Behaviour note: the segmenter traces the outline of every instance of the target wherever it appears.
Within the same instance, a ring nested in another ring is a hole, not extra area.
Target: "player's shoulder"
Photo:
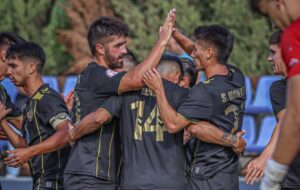
[[[55,104],[59,102],[63,101],[63,99],[59,93],[50,87],[46,84],[45,84],[33,95],[32,99],[37,101],[38,102],[42,104]]]
[[[278,80],[273,82],[270,87],[270,93],[271,95],[279,91],[285,90],[283,91],[285,91],[287,86],[287,82],[286,79],[283,78],[283,79]]]
[[[173,93],[171,92],[180,92],[184,93],[188,91],[188,89],[182,87],[177,84],[171,82],[167,80],[163,79],[163,82],[164,88],[168,94],[168,92],[169,92]]]

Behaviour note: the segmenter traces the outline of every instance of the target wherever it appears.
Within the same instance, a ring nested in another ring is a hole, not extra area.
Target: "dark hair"
[[[16,43],[21,43],[26,41],[15,33],[13,32],[1,32],[0,35],[0,46],[7,46],[9,47]]]
[[[11,46],[7,51],[7,53],[6,58],[9,59],[16,59],[16,58],[22,61],[26,61],[30,60],[30,61],[34,60],[34,61],[37,66],[37,70],[40,74],[42,71],[46,60],[46,56],[44,51],[41,46],[35,43],[31,42],[24,42],[22,43],[17,43]]]
[[[261,6],[258,4],[260,4],[262,0],[248,0],[248,5],[252,13],[264,16],[268,16],[266,14],[262,13],[259,6]]]
[[[127,52],[124,56],[124,58],[128,59],[129,61],[135,65],[137,65],[139,63],[135,55],[131,50],[127,48]]]
[[[194,35],[196,39],[202,42],[204,42],[204,45],[209,46],[213,46],[217,51],[217,59],[219,63],[223,64],[227,64],[228,59],[232,51],[233,47],[233,37],[229,30],[226,28],[222,26],[218,25],[212,25],[210,26],[202,27],[197,27],[194,31]]]
[[[198,72],[196,68],[195,62],[188,58],[180,58],[182,65],[183,69],[183,73],[185,73],[182,75],[187,75],[190,79],[190,81],[189,86],[191,87],[195,85],[197,80]]]
[[[88,41],[91,52],[93,56],[95,55],[96,51],[95,52],[95,47],[97,43],[106,43],[109,38],[113,36],[120,36],[125,35],[123,36],[128,36],[128,28],[126,24],[112,17],[100,17],[100,18],[94,21],[89,28],[88,35]]]
[[[270,36],[269,41],[269,45],[280,45],[281,41],[282,31],[277,31],[275,32]]]

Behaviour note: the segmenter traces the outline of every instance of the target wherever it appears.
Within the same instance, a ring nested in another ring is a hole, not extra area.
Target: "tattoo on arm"
[[[221,140],[222,145],[227,146],[232,146],[236,143],[237,139],[238,138],[234,135],[230,134],[226,132],[224,132],[222,137]]]

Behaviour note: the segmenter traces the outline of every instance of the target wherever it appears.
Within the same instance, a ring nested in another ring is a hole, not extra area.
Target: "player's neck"
[[[211,65],[205,68],[205,73],[207,78],[210,78],[216,75],[226,75],[228,74],[228,70],[226,65],[220,64],[215,64]]]
[[[44,83],[41,76],[36,76],[38,77],[29,77],[29,78],[24,87],[23,87],[25,92],[28,97],[32,97],[36,92]]]
[[[94,58],[94,60],[97,64],[106,68],[109,68],[106,62],[106,61],[103,56],[98,56]]]

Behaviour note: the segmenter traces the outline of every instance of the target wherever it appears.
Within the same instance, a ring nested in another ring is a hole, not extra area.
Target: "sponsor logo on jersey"
[[[108,77],[112,77],[118,73],[119,72],[114,71],[110,69],[108,69],[107,68],[106,73]]]

